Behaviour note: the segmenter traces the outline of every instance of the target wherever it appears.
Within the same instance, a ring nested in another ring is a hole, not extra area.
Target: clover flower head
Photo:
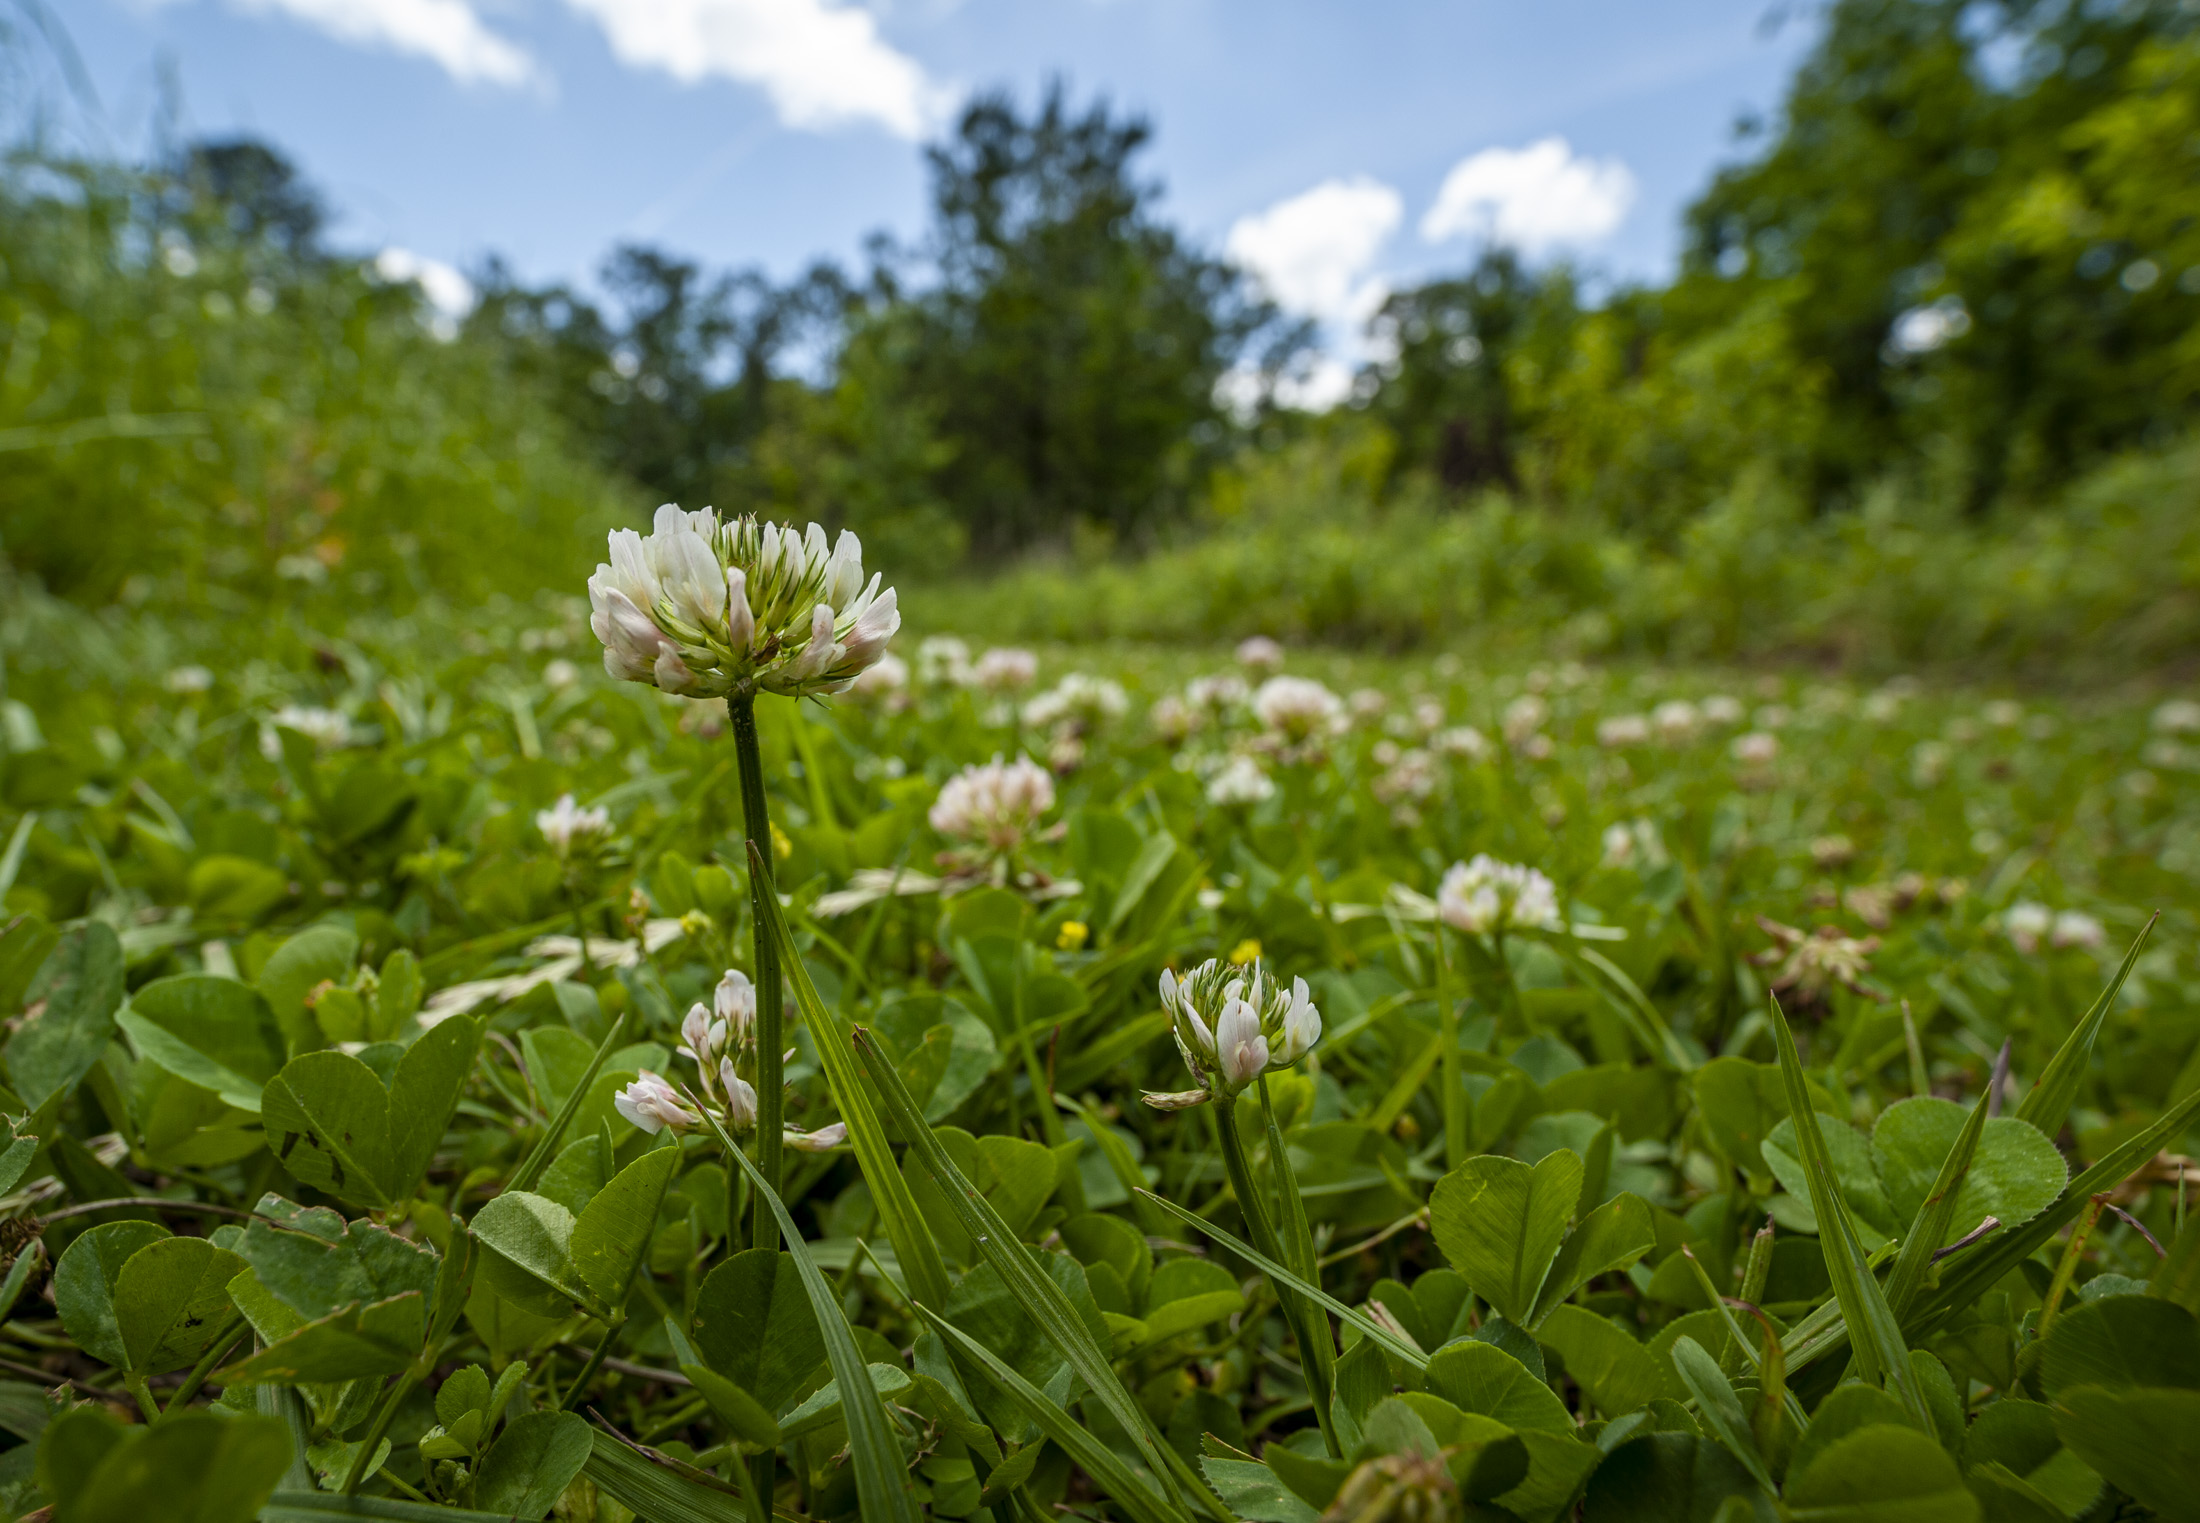
[[[1204,717],[1181,696],[1172,693],[1163,695],[1149,708],[1148,721],[1154,733],[1165,742],[1176,744],[1186,740],[1200,725]]]
[[[975,685],[990,692],[1003,693],[1018,691],[1028,686],[1037,678],[1039,658],[1029,650],[1010,647],[987,649],[979,658],[971,673]]]
[[[2074,910],[2065,910],[2056,915],[2049,934],[2050,945],[2057,948],[2082,948],[2090,950],[2099,948],[2105,942],[2106,932],[2101,922],[2093,916]]]
[[[288,704],[277,709],[262,728],[259,749],[271,760],[279,760],[282,754],[281,743],[275,731],[287,729],[311,739],[318,749],[325,752],[344,748],[352,743],[354,737],[351,722],[342,712],[324,707]]]
[[[1733,696],[1724,694],[1715,694],[1705,697],[1698,707],[1701,718],[1706,724],[1731,725],[1739,723],[1744,718],[1745,708],[1741,701]]]
[[[1651,738],[1650,720],[1641,714],[1626,714],[1608,717],[1599,721],[1596,728],[1596,738],[1599,744],[1609,749],[1615,749],[1644,744]]]
[[[1016,851],[1033,835],[1042,816],[1054,806],[1054,780],[1045,768],[1020,755],[1013,763],[1004,763],[998,755],[988,764],[968,766],[945,783],[927,816],[932,826],[941,836],[985,848],[989,853],[1004,856]]]
[[[843,692],[881,656],[900,623],[895,591],[863,576],[861,541],[845,530],[834,543],[815,522],[805,532],[744,516],[721,521],[712,508],[688,513],[669,503],[658,510],[649,536],[624,528],[609,535],[609,559],[590,580],[591,627],[603,645],[607,673],[688,697],[723,697],[761,689],[790,696]]]
[[[1778,757],[1779,750],[1779,738],[1769,731],[1751,730],[1735,737],[1730,748],[1734,760],[1745,766],[1767,766]]]
[[[1348,709],[1355,720],[1370,721],[1378,719],[1387,711],[1390,701],[1388,695],[1375,688],[1362,688],[1352,691],[1347,700]]]
[[[865,698],[889,698],[904,692],[909,685],[910,675],[908,664],[897,656],[889,652],[882,655],[874,664],[858,675],[848,691],[854,696]]]
[[[1527,866],[1499,861],[1480,853],[1469,862],[1455,864],[1443,875],[1438,894],[1438,913],[1443,922],[1472,935],[1512,929],[1554,929],[1560,924],[1554,883],[1547,876]]]
[[[1274,796],[1277,790],[1274,782],[1252,757],[1238,754],[1226,762],[1207,783],[1206,796],[1210,803],[1222,807],[1258,804]]]
[[[637,1128],[652,1136],[667,1128],[677,1134],[700,1123],[700,1117],[689,1108],[677,1090],[662,1077],[648,1070],[641,1070],[634,1081],[614,1094],[613,1103],[618,1113]]]
[[[1471,761],[1479,761],[1487,758],[1493,750],[1491,743],[1481,731],[1471,726],[1461,725],[1436,730],[1430,737],[1429,745],[1440,754],[1462,757]]]
[[[1374,779],[1371,788],[1378,800],[1395,806],[1425,800],[1435,792],[1440,776],[1434,754],[1421,748],[1410,748],[1400,752],[1387,766],[1387,770]]]
[[[1244,680],[1233,672],[1195,677],[1185,686],[1185,700],[1192,708],[1213,719],[1227,718],[1232,712],[1245,708],[1252,700],[1252,691]]]
[[[713,1013],[718,1023],[729,1028],[734,1045],[745,1047],[753,1043],[758,1003],[754,985],[746,974],[737,969],[726,969],[713,992]]]
[[[1701,713],[1693,703],[1676,699],[1660,703],[1652,710],[1651,722],[1662,739],[1670,743],[1679,743],[1687,740],[1695,734],[1701,723]]]
[[[2054,912],[2047,906],[2032,901],[2020,901],[2010,905],[2002,917],[2004,933],[2019,951],[2027,955],[2035,954],[2053,928]]]
[[[927,636],[917,647],[916,675],[919,682],[928,685],[948,684],[965,687],[971,680],[969,645],[959,637],[949,634]]]
[[[1632,863],[1636,855],[1637,845],[1634,831],[1630,825],[1616,822],[1606,827],[1602,836],[1603,860],[1606,865],[1614,867],[1624,867]]]
[[[1320,682],[1307,678],[1278,675],[1264,681],[1252,698],[1253,713],[1263,727],[1292,746],[1302,746],[1342,731],[1346,722],[1345,702]]]
[[[608,812],[604,807],[578,808],[574,794],[566,793],[560,797],[552,808],[536,812],[535,824],[556,857],[567,859],[604,837],[611,830]]]
[[[1507,743],[1520,748],[1537,735],[1550,716],[1550,705],[1540,696],[1530,692],[1514,700],[1507,706],[1503,716],[1503,730]]]
[[[1053,688],[1031,699],[1022,709],[1023,722],[1035,728],[1054,727],[1075,734],[1085,733],[1128,712],[1129,700],[1120,683],[1075,671],[1062,677]]]
[[[2165,734],[2200,733],[2200,702],[2189,699],[2172,699],[2164,702],[2155,709],[2151,717],[2151,724],[2154,729]]]
[[[214,677],[210,669],[202,665],[188,664],[173,668],[165,675],[164,686],[172,693],[186,695],[204,693],[212,688]]]
[[[1242,640],[1236,648],[1236,659],[1243,665],[1255,671],[1275,671],[1283,665],[1286,651],[1279,642],[1268,636],[1254,635]]]
[[[1243,968],[1212,958],[1192,970],[1181,980],[1165,968],[1158,983],[1163,1006],[1171,1018],[1173,1035],[1189,1070],[1202,1084],[1198,1090],[1144,1097],[1157,1109],[1184,1109],[1214,1097],[1235,1095],[1267,1071],[1289,1067],[1305,1057],[1321,1036],[1322,1022],[1304,979],[1294,979],[1287,988],[1255,960]]]

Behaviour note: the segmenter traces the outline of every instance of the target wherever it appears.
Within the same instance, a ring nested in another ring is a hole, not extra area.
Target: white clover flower
[[[971,674],[975,685],[988,691],[999,693],[1018,691],[1030,685],[1036,678],[1039,664],[1038,657],[1030,651],[1018,648],[1002,647],[987,650],[978,660]]]
[[[1700,725],[1701,717],[1695,705],[1685,700],[1669,700],[1658,705],[1652,710],[1651,721],[1662,739],[1670,743],[1682,742],[1692,737]]]
[[[1208,719],[1219,721],[1226,719],[1250,704],[1252,696],[1251,690],[1243,679],[1233,673],[1194,677],[1185,688],[1184,701],[1197,713]]]
[[[1554,929],[1560,924],[1554,883],[1541,872],[1523,865],[1502,862],[1480,853],[1469,862],[1453,864],[1439,885],[1438,914],[1445,923],[1472,935],[1512,929]]]
[[[2054,913],[2047,906],[2030,901],[2019,901],[2010,905],[2002,917],[2003,929],[2011,942],[2022,954],[2031,955],[2037,952],[2042,941],[2051,933],[2055,918]]]
[[[735,1046],[746,1047],[753,1043],[758,1001],[754,985],[746,974],[737,969],[727,969],[713,992],[713,1013],[717,1021],[727,1028]]]
[[[1425,734],[1432,734],[1443,729],[1447,721],[1448,716],[1443,703],[1434,697],[1424,696],[1415,700],[1412,709],[1411,722]]]
[[[2105,941],[2105,928],[2099,920],[2085,913],[2073,910],[2064,910],[2055,916],[2049,935],[2049,942],[2053,947],[2061,949],[2071,948],[2098,949]]]
[[[865,698],[885,698],[900,694],[908,687],[910,675],[908,665],[897,656],[889,652],[884,654],[871,666],[857,676],[849,690],[853,696]]]
[[[829,546],[824,529],[813,522],[804,533],[746,516],[721,522],[712,508],[690,513],[669,504],[659,508],[649,537],[622,528],[609,535],[609,559],[590,580],[591,627],[605,646],[604,667],[614,678],[643,682],[686,697],[723,697],[762,690],[793,696],[844,691],[881,656],[900,623],[895,592],[875,575],[864,581],[860,541],[846,530]]]
[[[731,1059],[721,1061],[719,1073],[725,1099],[725,1113],[730,1130],[737,1134],[753,1130],[757,1123],[759,1101],[756,1089],[738,1074]]]
[[[1746,766],[1764,766],[1776,759],[1779,751],[1778,737],[1768,731],[1754,730],[1735,737],[1730,748],[1733,759]]]
[[[1646,744],[1651,736],[1650,723],[1647,717],[1639,714],[1625,714],[1606,718],[1599,721],[1596,728],[1596,738],[1599,744],[1607,748],[1618,748]]]
[[[1293,1066],[1311,1050],[1321,1036],[1322,1022],[1303,977],[1285,987],[1256,960],[1245,970],[1211,958],[1180,979],[1165,968],[1159,978],[1160,997],[1182,1057],[1201,1087],[1195,1091],[1145,1095],[1146,1103],[1158,1109],[1185,1109],[1218,1095],[1233,1096],[1268,1070]]]
[[[561,692],[571,688],[580,680],[581,670],[573,661],[560,657],[547,662],[543,670],[543,680],[547,688],[554,692]]]
[[[836,1122],[824,1127],[809,1131],[801,1131],[790,1128],[782,1130],[784,1146],[803,1152],[822,1153],[847,1145],[848,1129],[845,1122]]]
[[[1724,694],[1715,694],[1706,697],[1698,707],[1703,722],[1720,725],[1731,725],[1741,723],[1746,710],[1740,699]]]
[[[1760,729],[1775,731],[1786,727],[1793,719],[1793,711],[1785,705],[1779,704],[1771,704],[1759,708],[1754,715],[1754,724]]]
[[[2165,734],[2200,733],[2200,702],[2188,699],[2173,699],[2164,702],[2155,709],[2151,718],[2152,728]]]
[[[1434,793],[1440,779],[1435,757],[1426,750],[1415,748],[1401,752],[1371,784],[1371,790],[1382,803],[1394,805],[1425,800]]]
[[[1947,743],[1932,740],[1918,742],[1911,755],[1911,778],[1914,785],[1924,789],[1937,786],[1945,777],[1953,758],[1953,751]]]
[[[556,857],[566,859],[607,835],[612,827],[608,811],[602,806],[584,809],[577,807],[574,795],[567,793],[560,796],[553,808],[536,812],[535,824]]]
[[[1037,729],[1057,725],[1081,734],[1128,712],[1128,698],[1121,685],[1110,679],[1074,672],[1065,675],[1055,687],[1027,702],[1022,713],[1023,722]]]
[[[1241,755],[1231,758],[1208,782],[1205,795],[1210,803],[1219,806],[1254,805],[1273,797],[1277,791],[1275,783],[1252,757]]]
[[[1380,718],[1388,708],[1390,700],[1386,694],[1377,689],[1364,687],[1351,692],[1347,701],[1350,712],[1354,719],[1364,721]]]
[[[310,739],[322,751],[338,750],[353,742],[353,730],[349,719],[341,712],[323,707],[287,704],[277,709],[261,732],[262,753],[273,759],[281,756],[280,742],[273,732],[277,729],[289,729]]]
[[[184,695],[203,693],[211,689],[214,679],[213,673],[204,665],[188,664],[171,669],[164,678],[164,685],[169,692]]]
[[[965,687],[971,681],[970,652],[967,643],[952,634],[927,636],[919,645],[917,652],[916,675],[919,682],[926,685],[948,684]]]
[[[1236,648],[1236,659],[1243,665],[1257,672],[1278,670],[1285,662],[1285,651],[1282,645],[1271,637],[1255,635],[1242,640]]]
[[[1550,715],[1549,704],[1536,694],[1526,694],[1509,704],[1503,715],[1503,729],[1507,742],[1516,747],[1522,747],[1535,737]]]
[[[1615,823],[1606,827],[1602,836],[1603,860],[1606,865],[1614,867],[1624,867],[1632,863],[1636,855],[1636,840],[1634,830],[1626,823]]]
[[[1343,730],[1345,723],[1345,706],[1335,693],[1319,682],[1302,677],[1274,676],[1263,682],[1252,698],[1253,712],[1261,725],[1291,745],[1300,745]]]
[[[1188,738],[1200,725],[1201,716],[1184,698],[1175,694],[1165,694],[1152,705],[1148,717],[1150,726],[1159,737],[1170,744],[1178,744]]]
[[[725,1021],[713,1021],[710,1007],[696,1001],[690,1008],[682,1023],[682,1043],[678,1052],[696,1063],[706,1092],[713,1079],[713,1066],[726,1042],[728,1031]]]
[[[966,767],[943,786],[927,817],[942,837],[979,846],[996,855],[1012,854],[1030,838],[1042,816],[1053,807],[1055,796],[1053,779],[1049,772],[1023,756],[1006,765],[997,755],[990,763]]]
[[[1438,730],[1430,738],[1430,746],[1439,753],[1461,757],[1474,761],[1481,761],[1489,757],[1494,749],[1487,737],[1479,730],[1471,726],[1462,725]]]
[[[1981,711],[1986,723],[2001,728],[2011,728],[2021,723],[2025,712],[2021,703],[2007,699],[2000,699],[1987,703]]]
[[[669,1127],[676,1134],[700,1123],[700,1117],[688,1107],[677,1090],[660,1076],[648,1070],[640,1070],[635,1081],[613,1094],[614,1106],[618,1113],[633,1125],[652,1136]]]

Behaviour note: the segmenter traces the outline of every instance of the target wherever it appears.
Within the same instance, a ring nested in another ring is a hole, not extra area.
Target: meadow
[[[841,694],[701,700],[606,675],[574,548],[570,585],[396,610],[303,587],[237,618],[155,602],[92,611],[13,580],[6,599],[0,1001],[9,1011],[0,1498],[57,1518],[1041,1519],[2093,1519],[2195,1516],[2200,1228],[2186,1227],[2185,1157],[2200,1096],[2200,706],[2142,683],[2050,694],[1824,671],[1154,643],[993,648],[953,637],[958,598],[910,591],[906,629]]]

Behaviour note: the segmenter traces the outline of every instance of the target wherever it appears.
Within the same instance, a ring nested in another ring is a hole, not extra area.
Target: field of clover
[[[0,708],[0,1110],[0,1507],[65,1523],[557,1517],[579,1523],[955,1519],[1989,1522],[2200,1517],[2200,1226],[2187,1225],[2186,1150],[2200,1106],[2200,703],[2161,694],[2018,699],[1914,682],[1320,654],[1255,638],[1233,652],[969,649],[945,606],[900,608],[851,539],[665,509],[648,535],[621,530],[593,581],[484,609],[273,613],[253,624],[13,603]]]

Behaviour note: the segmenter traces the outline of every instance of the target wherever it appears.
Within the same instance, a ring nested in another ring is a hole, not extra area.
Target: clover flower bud
[[[1185,1109],[1214,1096],[1233,1096],[1271,1068],[1287,1068],[1306,1056],[1321,1036],[1321,1019],[1304,979],[1295,979],[1287,990],[1254,961],[1244,970],[1212,958],[1179,979],[1169,969],[1162,972],[1159,985],[1162,1005],[1171,1018],[1172,1034],[1190,1072],[1203,1083],[1198,1090],[1144,1096],[1156,1109]]]
[[[712,1020],[710,1009],[700,1002],[695,1002],[683,1019],[681,1030],[684,1044],[677,1050],[696,1064],[707,1092],[710,1084],[713,1064],[726,1038],[726,1022]]]
[[[758,1115],[758,1095],[753,1086],[737,1074],[731,1059],[724,1059],[720,1063],[719,1076],[725,1098],[725,1112],[729,1128],[737,1134],[755,1129]]]
[[[1258,1012],[1241,998],[1226,1002],[1215,1032],[1217,1059],[1226,1087],[1240,1089],[1251,1083],[1269,1065],[1268,1045],[1261,1031]]]
[[[828,1126],[807,1132],[791,1129],[783,1130],[784,1146],[803,1152],[826,1152],[845,1145],[849,1136],[846,1122],[835,1122]]]
[[[562,794],[553,808],[536,812],[535,824],[556,857],[566,859],[605,836],[610,831],[610,819],[607,810],[601,807],[584,809],[577,807],[574,794]]]
[[[676,1134],[698,1124],[701,1118],[685,1104],[678,1091],[662,1077],[648,1070],[641,1070],[634,1081],[614,1094],[614,1107],[621,1116],[652,1137],[668,1127]]]
[[[723,1030],[729,1030],[734,1045],[743,1048],[752,1042],[758,1006],[754,985],[745,973],[734,969],[727,969],[713,992],[713,1011]]]
[[[860,541],[846,531],[829,547],[824,529],[813,523],[803,532],[746,516],[723,521],[709,508],[690,513],[669,504],[659,508],[649,537],[622,528],[609,535],[609,558],[590,579],[591,627],[604,647],[604,667],[614,678],[649,683],[668,692],[711,699],[759,689],[795,696],[843,692],[883,655],[900,622],[895,591],[863,578]]]

